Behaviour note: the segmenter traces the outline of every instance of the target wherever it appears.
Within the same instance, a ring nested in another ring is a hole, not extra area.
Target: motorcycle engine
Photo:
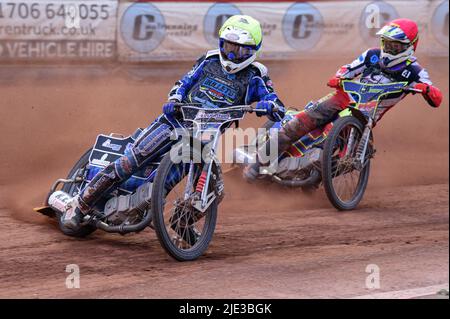
[[[276,175],[283,179],[305,179],[309,177],[312,168],[316,167],[320,169],[320,162],[322,151],[322,149],[318,148],[313,148],[307,151],[303,157],[287,157],[281,160],[278,164]]]
[[[104,214],[109,224],[114,225],[119,225],[125,222],[131,224],[141,219],[143,215],[150,206],[152,187],[152,183],[145,183],[139,187],[138,187],[133,194],[116,196],[109,199],[105,205]]]

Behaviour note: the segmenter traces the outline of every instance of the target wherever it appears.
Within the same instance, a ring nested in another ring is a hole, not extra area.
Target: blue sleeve
[[[250,81],[245,102],[246,104],[250,104],[254,102],[265,101],[269,101],[273,103],[273,105],[278,107],[278,111],[277,114],[268,114],[269,119],[276,122],[281,120],[285,115],[285,109],[283,104],[275,92],[273,86],[272,82],[268,76],[269,75],[256,75]]]
[[[182,102],[193,85],[197,82],[203,68],[206,62],[206,56],[201,56],[203,57],[199,58],[191,70],[180,79],[175,84],[170,91],[168,95],[168,100],[174,100],[180,102]]]

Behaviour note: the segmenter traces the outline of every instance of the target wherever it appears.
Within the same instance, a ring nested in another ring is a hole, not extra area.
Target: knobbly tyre
[[[161,244],[167,253],[177,260],[182,261],[195,260],[205,252],[212,238],[216,223],[218,206],[224,195],[224,188],[220,164],[216,157],[216,149],[220,135],[227,128],[244,117],[246,113],[264,113],[266,110],[257,110],[247,105],[222,108],[205,108],[198,104],[177,104],[178,113],[186,121],[193,124],[182,129],[182,138],[172,149],[109,192],[95,206],[93,212],[85,216],[79,229],[75,231],[63,226],[61,218],[67,206],[89,181],[106,166],[124,154],[127,145],[135,140],[142,129],[127,137],[115,134],[98,135],[94,146],[83,155],[70,171],[66,179],[58,179],[51,188],[43,207],[35,208],[36,211],[58,220],[60,230],[66,235],[76,237],[85,237],[98,229],[112,233],[126,234],[141,231],[147,227],[153,227]]]
[[[280,156],[274,165],[261,168],[258,179],[268,180],[282,185],[301,189],[308,193],[313,191],[323,184],[328,198],[335,208],[339,210],[351,210],[357,207],[363,196],[368,182],[370,169],[370,162],[375,153],[372,129],[373,129],[380,100],[384,95],[404,91],[409,91],[413,93],[422,93],[420,90],[408,87],[408,82],[397,82],[386,84],[368,84],[355,81],[346,80],[342,81],[344,91],[350,96],[352,103],[342,111],[330,122],[304,136],[291,146],[291,148]],[[267,140],[268,134],[261,134],[253,142],[235,149],[234,154],[234,162],[241,166],[254,162],[258,146]],[[299,112],[291,109],[280,123],[268,121],[264,126],[265,129],[278,130]]]

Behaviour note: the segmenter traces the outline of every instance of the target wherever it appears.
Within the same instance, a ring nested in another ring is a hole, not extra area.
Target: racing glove
[[[172,117],[174,116],[176,111],[175,108],[175,102],[171,101],[169,101],[163,105],[163,111],[164,115],[169,116],[167,117]]]
[[[280,115],[279,111],[284,111],[278,107],[277,111],[276,109],[275,111],[275,106],[276,106],[275,102],[271,101],[259,101],[256,106],[256,110],[257,110],[256,114],[259,118],[260,117],[264,115],[267,115],[270,120],[277,122],[281,121],[284,116]],[[265,113],[261,112],[258,112],[258,110],[263,110],[267,111]]]
[[[414,87],[414,88],[422,91],[423,96],[430,106],[435,107],[439,107],[442,102],[442,94],[440,90],[438,88],[428,84],[424,83],[417,83]]]
[[[341,78],[336,76],[333,76],[327,83],[328,86],[332,88],[340,88],[341,86]]]

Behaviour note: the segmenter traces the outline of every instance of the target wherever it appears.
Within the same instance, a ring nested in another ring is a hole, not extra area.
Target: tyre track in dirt
[[[125,237],[96,233],[87,240],[69,239],[58,233],[55,225],[44,224],[26,227],[26,235],[18,223],[9,226],[18,229],[11,234],[20,244],[12,246],[1,245],[0,283],[10,289],[0,289],[0,297],[26,296],[31,297],[120,297],[182,297],[196,292],[195,284],[204,288],[200,295],[244,297],[256,289],[257,279],[265,278],[263,286],[267,284],[267,277],[260,273],[266,271],[277,275],[269,280],[274,286],[272,292],[260,292],[255,295],[269,297],[286,290],[295,292],[289,297],[308,297],[304,291],[314,291],[314,284],[307,284],[295,295],[297,276],[310,276],[327,278],[329,273],[356,263],[360,265],[358,273],[353,270],[345,275],[351,285],[353,277],[359,277],[361,287],[366,276],[364,266],[379,261],[390,262],[395,255],[420,257],[419,261],[405,260],[399,265],[411,264],[434,276],[422,283],[426,285],[445,282],[444,272],[448,265],[444,258],[448,248],[448,215],[444,212],[448,204],[448,185],[433,185],[397,189],[397,195],[420,192],[435,204],[425,214],[421,211],[430,203],[418,199],[414,209],[397,209],[396,205],[378,211],[367,208],[353,212],[340,214],[330,209],[320,209],[311,211],[285,212],[274,214],[272,221],[249,222],[247,217],[235,210],[220,215],[218,229],[208,253],[196,263],[180,264],[167,257],[158,244],[155,235],[148,230],[138,235]],[[82,290],[65,289],[65,265],[77,263],[82,271]],[[236,284],[229,290],[215,291],[215,283],[230,280]],[[427,250],[427,259],[430,253],[436,254],[431,265],[424,264],[423,254]],[[346,289],[341,287],[333,296],[342,297]],[[393,280],[400,287],[405,288],[396,276]],[[179,287],[176,279],[185,281],[186,285]],[[262,216],[255,212],[250,212],[254,219]],[[240,285],[238,278],[245,275],[245,281]],[[360,294],[368,293],[360,287]],[[160,287],[156,291],[149,287]],[[371,205],[370,195],[367,205]],[[352,289],[351,293],[359,292]],[[1,242],[7,242],[4,237]]]
[[[235,170],[225,176],[226,196],[220,208],[217,230],[210,248],[202,258],[192,263],[178,263],[169,258],[160,247],[152,230],[148,229],[136,235],[122,236],[97,232],[85,239],[74,239],[63,236],[52,221],[33,212],[31,208],[40,204],[52,182],[66,173],[79,156],[92,143],[99,132],[132,132],[136,126],[145,126],[159,111],[167,91],[175,80],[174,76],[156,78],[149,82],[131,82],[117,77],[107,81],[77,78],[66,81],[43,81],[37,84],[21,79],[13,85],[1,85],[0,90],[8,108],[1,108],[0,136],[6,137],[1,140],[0,169],[0,297],[13,298],[78,297],[133,298],[239,297],[284,298],[333,297],[343,298],[372,293],[365,286],[367,264],[377,264],[381,271],[381,288],[378,292],[448,283],[448,73],[442,75],[440,70],[448,69],[448,59],[429,62],[430,73],[445,95],[444,105],[438,110],[428,109],[420,97],[410,97],[389,114],[375,132],[377,151],[367,193],[358,210],[342,213],[331,208],[322,189],[310,196],[274,185],[246,185]],[[286,105],[301,105],[328,92],[322,77],[315,77],[303,84],[302,93],[291,89],[292,80],[311,75],[311,62],[291,66],[271,66],[273,80]],[[81,271],[81,289],[66,289],[67,264],[78,264]],[[315,66],[317,74],[332,74],[346,59]],[[259,126],[263,120],[248,117],[242,127]]]

